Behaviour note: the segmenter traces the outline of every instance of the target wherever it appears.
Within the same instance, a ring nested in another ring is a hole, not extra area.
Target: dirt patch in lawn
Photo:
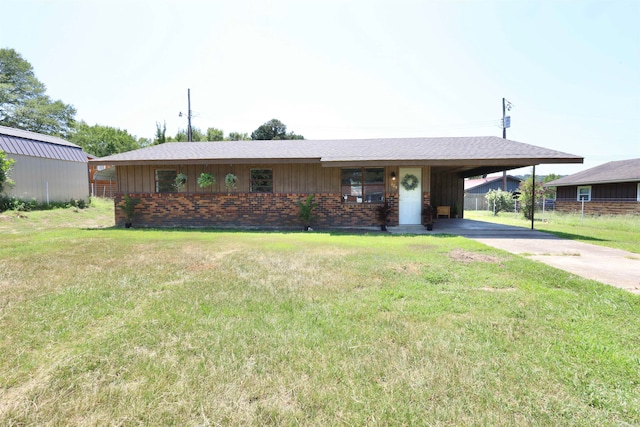
[[[461,249],[454,249],[453,251],[449,252],[449,256],[452,260],[465,263],[477,262],[492,263],[499,263],[503,260],[496,256],[489,255],[476,252],[472,252]]]

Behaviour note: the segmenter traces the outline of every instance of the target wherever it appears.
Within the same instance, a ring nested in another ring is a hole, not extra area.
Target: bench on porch
[[[437,206],[436,214],[436,218],[438,218],[441,216],[445,216],[450,219],[450,206]]]

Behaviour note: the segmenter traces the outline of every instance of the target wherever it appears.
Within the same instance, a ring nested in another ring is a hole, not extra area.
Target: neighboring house
[[[101,165],[89,164],[89,187],[91,196],[112,198],[117,190],[115,171],[115,168],[108,165]],[[95,160],[96,156],[88,155],[89,160]]]
[[[464,208],[468,210],[486,210],[490,208],[485,196],[490,190],[503,190],[511,192],[517,191],[522,180],[510,175],[506,175],[506,189],[503,189],[504,182],[503,175],[486,176],[482,178],[472,179],[465,179],[464,184],[464,190],[465,194],[464,201]]]
[[[167,143],[92,160],[92,164],[115,165],[118,190],[114,198],[115,206],[122,206],[125,193],[141,201],[136,207],[134,226],[262,227],[291,228],[300,226],[297,203],[313,193],[318,204],[313,225],[319,227],[356,227],[377,225],[376,208],[386,201],[393,210],[390,225],[422,223],[422,214],[425,206],[452,206],[463,203],[463,178],[543,163],[582,163],[582,157],[495,137],[463,137],[459,138],[416,138],[337,140],[226,141],[217,142]],[[207,188],[199,188],[197,178],[203,173],[213,174],[217,182]],[[233,173],[237,178],[236,188],[229,191],[225,187],[225,176]],[[173,184],[179,173],[187,177],[184,189],[177,191]],[[116,225],[124,224],[123,209],[115,209]]]
[[[88,159],[81,147],[60,138],[8,127],[0,126],[0,150],[4,151],[8,157],[16,160],[10,174],[16,185],[4,191],[10,196],[29,201],[35,200],[41,203],[81,200],[89,201],[88,172]]]
[[[567,212],[581,211],[583,199],[585,214],[640,214],[640,158],[634,159],[609,162],[593,168],[546,183],[545,186],[557,188],[556,201],[556,211]]]
[[[517,191],[522,179],[510,175],[506,175],[506,189],[503,188],[503,175],[496,175],[494,176],[488,176],[483,178],[473,179],[465,179],[464,185],[465,193],[468,194],[481,194],[483,195],[487,193],[491,190],[502,190],[512,192]]]

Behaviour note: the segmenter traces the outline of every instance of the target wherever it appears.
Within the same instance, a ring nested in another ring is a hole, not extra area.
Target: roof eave
[[[478,166],[504,166],[508,169],[512,169],[541,164],[570,163],[583,163],[584,159],[579,157],[569,157],[565,158],[495,158],[473,159],[354,159],[324,158],[321,160],[323,167],[333,167],[340,166],[357,165],[396,166],[450,166],[455,165]]]
[[[608,180],[594,181],[591,180],[587,181],[574,181],[565,183],[555,184],[552,182],[546,183],[545,186],[554,187],[579,186],[591,185],[606,184],[631,183],[640,183],[640,178],[631,179],[627,178],[627,179]]]
[[[177,164],[181,165],[218,164],[282,164],[293,163],[297,164],[304,163],[320,163],[320,158],[297,158],[293,159],[271,158],[235,158],[213,159],[164,159],[142,160],[120,160],[103,158],[101,159],[92,159],[88,161],[91,165],[97,165],[132,166],[157,165],[164,165]]]

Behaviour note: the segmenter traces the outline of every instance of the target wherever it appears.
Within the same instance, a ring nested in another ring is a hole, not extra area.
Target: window
[[[174,186],[177,173],[175,169],[165,170],[159,169],[155,171],[155,182],[156,192],[160,193],[167,192],[172,192],[176,190]]]
[[[380,203],[384,202],[385,185],[384,180],[384,168],[348,168],[342,169],[341,178],[341,191],[343,202],[352,203]]]
[[[578,187],[577,188],[577,201],[582,201],[582,200],[586,201],[590,201],[591,199],[591,186],[580,186]]]
[[[250,191],[253,193],[273,193],[273,173],[272,169],[251,169],[250,182]]]
[[[640,203],[640,183],[638,183],[637,188],[637,201],[639,201]]]

